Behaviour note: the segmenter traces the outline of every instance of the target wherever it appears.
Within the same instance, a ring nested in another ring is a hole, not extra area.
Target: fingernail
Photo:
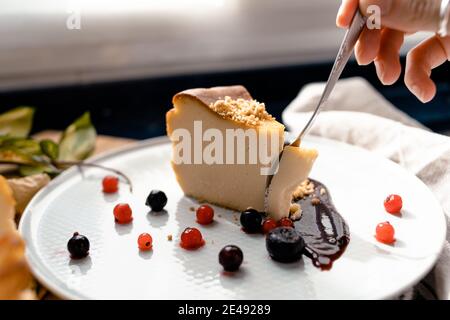
[[[361,60],[358,64],[361,66],[366,66],[371,65],[369,64],[373,61],[361,62]]]
[[[360,46],[360,42],[358,41],[355,47],[355,57],[356,61],[359,66],[364,66],[368,64],[366,63],[365,63],[361,60],[362,56],[362,51]]]
[[[343,1],[342,1],[339,7],[338,11],[337,16],[340,16],[342,13],[343,5]]]
[[[378,77],[383,84],[384,82],[384,78],[385,70],[383,62],[379,61],[374,61],[375,66],[376,68],[376,72]]]
[[[424,98],[423,92],[421,88],[417,85],[412,85],[411,88],[412,93],[423,103],[427,102]]]

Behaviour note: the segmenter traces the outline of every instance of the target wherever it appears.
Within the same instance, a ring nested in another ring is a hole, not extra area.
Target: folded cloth
[[[424,182],[432,191],[442,206],[446,216],[447,226],[447,239],[440,257],[432,271],[419,284],[407,291],[399,298],[406,299],[418,298],[437,299],[450,299],[450,157],[450,138],[430,131],[413,119],[393,106],[365,80],[361,78],[350,78],[338,82],[324,110],[316,120],[311,130],[310,134],[344,142],[361,147],[380,154],[404,167]],[[325,83],[316,83],[305,86],[284,111],[282,115],[282,119],[288,130],[295,133],[299,132],[307,122],[321,95]]]

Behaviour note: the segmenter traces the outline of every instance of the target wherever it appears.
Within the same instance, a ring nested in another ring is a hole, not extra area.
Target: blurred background
[[[62,129],[86,110],[90,110],[98,133],[140,139],[165,135],[165,113],[171,106],[171,97],[177,92],[188,88],[235,84],[245,85],[254,97],[266,103],[268,110],[280,120],[282,111],[304,85],[310,82],[326,81],[344,32],[335,27],[335,17],[340,0],[130,0],[126,1],[108,0],[73,1],[55,0],[0,0],[0,112],[22,105],[37,107],[34,132],[46,129]],[[374,66],[360,67],[352,60],[342,77],[360,76],[365,78],[396,106],[435,131],[445,133],[450,132],[450,69],[448,63],[434,70],[432,77],[438,84],[438,96],[429,104],[423,105],[407,91],[402,81],[388,87],[383,86],[377,81]],[[408,38],[403,53],[425,35],[417,34]]]

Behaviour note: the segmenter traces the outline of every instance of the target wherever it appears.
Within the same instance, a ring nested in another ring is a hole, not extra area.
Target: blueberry
[[[261,228],[263,219],[263,214],[262,214],[256,210],[251,208],[242,212],[240,216],[240,222],[244,230],[245,231],[249,233],[256,233],[261,232]]]
[[[274,229],[269,232],[266,238],[266,247],[268,252],[272,259],[281,262],[293,262],[298,260],[301,258],[305,245],[304,241],[300,234],[296,229],[289,227],[279,227]]]
[[[146,201],[146,205],[150,207],[152,211],[156,211],[157,212],[162,211],[164,207],[167,203],[167,198],[166,194],[162,191],[158,190],[152,190],[148,196]]]
[[[225,271],[232,272],[237,271],[242,263],[243,259],[243,254],[242,250],[238,247],[234,245],[227,245],[220,251],[219,256],[219,262],[223,267]]]
[[[71,258],[76,259],[80,259],[86,257],[89,253],[90,245],[89,241],[85,236],[81,235],[77,232],[75,232],[72,237],[73,238],[70,238],[67,244],[68,251],[70,252],[71,256]]]

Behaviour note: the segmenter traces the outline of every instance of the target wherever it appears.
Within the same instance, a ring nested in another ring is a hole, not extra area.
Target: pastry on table
[[[16,208],[16,213],[21,215],[24,211],[26,207],[36,193],[40,190],[50,182],[50,177],[46,174],[37,174],[25,177],[15,178],[8,179],[8,183],[13,193],[16,203],[15,210]]]
[[[9,186],[8,182],[4,177],[0,175],[0,235],[15,231],[16,227],[14,220],[15,216],[15,208],[16,202],[13,196],[13,192]]]
[[[16,228],[14,220],[15,210],[15,202],[12,191],[4,177],[0,175],[0,299],[34,299],[35,295],[31,288],[33,281],[24,257],[25,245]]]
[[[317,156],[316,150],[297,147],[284,147],[284,126],[267,112],[264,104],[255,100],[243,86],[228,86],[226,87],[200,88],[183,91],[173,96],[173,108],[166,113],[167,133],[173,144],[172,166],[179,184],[186,195],[204,201],[239,211],[243,211],[250,207],[263,212],[276,219],[289,216],[293,191],[307,178]],[[239,143],[236,137],[230,134],[248,132]],[[270,167],[279,169],[270,181]],[[283,156],[278,166],[273,165],[283,150]],[[222,143],[216,143],[219,136],[223,136]],[[232,136],[235,141],[227,138]],[[190,135],[190,139],[184,137]]]

